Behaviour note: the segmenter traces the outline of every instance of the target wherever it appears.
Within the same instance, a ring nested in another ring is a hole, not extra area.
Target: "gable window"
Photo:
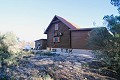
[[[60,37],[54,37],[53,40],[53,42],[60,42]]]
[[[55,30],[58,30],[58,24],[55,24]]]

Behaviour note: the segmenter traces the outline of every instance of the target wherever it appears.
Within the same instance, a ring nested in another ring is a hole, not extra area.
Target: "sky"
[[[73,23],[77,25],[81,28],[88,27],[94,27],[93,24],[95,21],[97,27],[98,26],[102,26],[103,22],[103,17],[106,15],[110,15],[115,14],[113,15],[118,15],[118,13],[117,8],[110,4],[110,0],[0,0],[0,32],[9,32],[7,31],[14,32],[21,40],[30,41],[34,41],[38,39],[41,39],[46,38],[46,34],[44,34],[45,29],[46,29],[53,18],[56,15],[60,16]]]

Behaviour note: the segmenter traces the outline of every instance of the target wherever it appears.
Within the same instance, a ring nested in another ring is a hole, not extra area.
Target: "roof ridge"
[[[75,29],[79,28],[77,25],[63,18],[59,16],[55,15],[58,19],[59,19],[71,29]]]

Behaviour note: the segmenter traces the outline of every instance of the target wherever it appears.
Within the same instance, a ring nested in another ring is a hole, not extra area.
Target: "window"
[[[54,35],[55,37],[58,36],[58,33],[55,32]]]
[[[53,42],[60,42],[60,37],[54,37],[53,40]]]
[[[55,24],[55,30],[58,30],[58,24]]]

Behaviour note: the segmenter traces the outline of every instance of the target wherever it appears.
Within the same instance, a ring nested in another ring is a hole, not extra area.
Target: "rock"
[[[63,68],[63,66],[62,65],[58,65],[59,68]]]

